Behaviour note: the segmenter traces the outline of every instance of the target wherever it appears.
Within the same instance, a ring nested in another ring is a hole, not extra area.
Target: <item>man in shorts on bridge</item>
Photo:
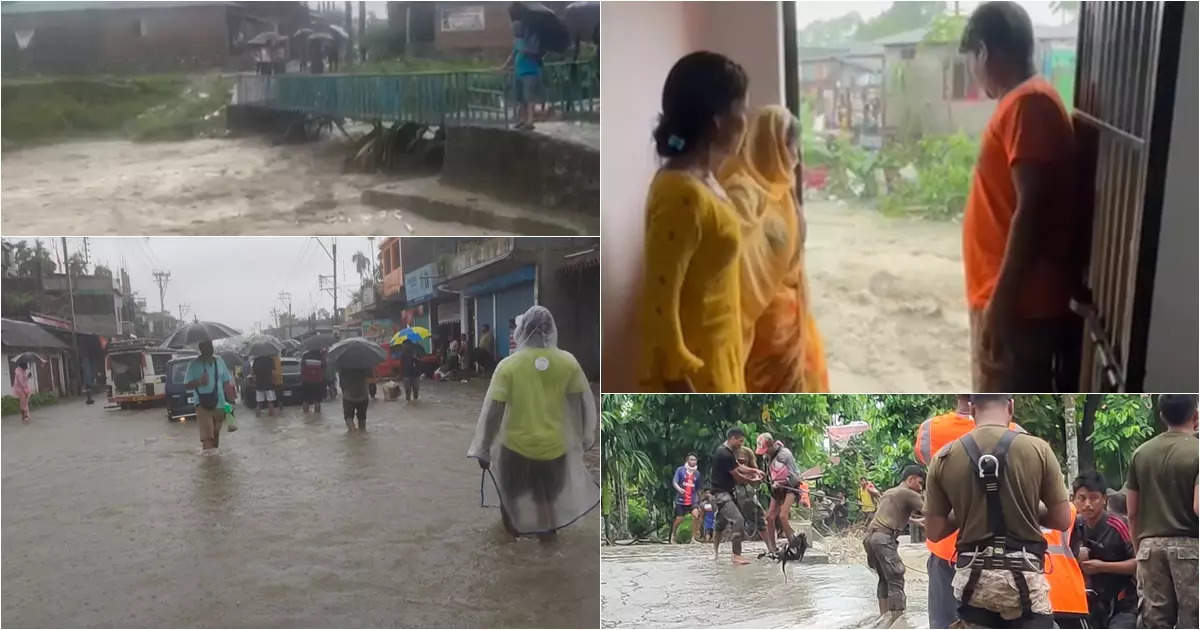
[[[524,17],[527,10],[518,2],[512,2],[508,8],[513,27],[514,45],[512,53],[501,69],[506,71],[515,65],[514,90],[518,106],[518,122],[514,128],[521,130],[534,130],[533,117],[535,104],[541,99],[543,54],[540,39],[536,31],[529,26],[529,20]]]

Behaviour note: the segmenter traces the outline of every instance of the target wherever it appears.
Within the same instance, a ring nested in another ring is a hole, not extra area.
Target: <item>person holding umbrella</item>
[[[514,128],[521,130],[533,130],[534,103],[540,98],[542,85],[542,74],[543,56],[540,35],[532,25],[531,10],[520,2],[512,2],[508,8],[514,37],[513,51],[500,70],[506,72],[511,68],[515,70],[513,86],[518,107],[518,122]]]
[[[195,390],[197,403],[196,414],[203,450],[207,452],[219,447],[219,433],[225,418],[226,396],[226,384],[231,383],[232,379],[224,360],[214,354],[213,343],[210,339],[199,342],[200,356],[190,363],[185,377],[187,387]]]
[[[599,504],[599,487],[584,464],[583,454],[595,444],[597,414],[588,379],[573,355],[557,347],[557,328],[549,309],[535,305],[519,318],[517,331],[518,351],[497,364],[479,417],[475,437],[467,452],[492,479],[492,497],[483,499],[483,506],[500,506],[504,528],[513,536],[536,535],[544,541],[550,540],[558,530],[574,522]]]
[[[348,430],[355,431],[355,417],[358,422],[357,430],[365,432],[367,408],[370,400],[367,382],[375,366],[387,358],[387,352],[378,344],[362,337],[353,337],[338,342],[330,347],[327,358],[337,369],[342,391],[344,417]]]

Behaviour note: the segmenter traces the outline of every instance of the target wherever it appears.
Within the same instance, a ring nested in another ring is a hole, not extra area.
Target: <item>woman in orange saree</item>
[[[749,125],[740,149],[721,168],[720,181],[735,206],[742,231],[740,272],[745,381],[747,392],[823,392],[829,389],[823,346],[816,324],[811,315],[804,266],[804,226],[797,201],[795,172],[799,159],[798,139],[799,123],[785,107],[771,106],[760,110]]]

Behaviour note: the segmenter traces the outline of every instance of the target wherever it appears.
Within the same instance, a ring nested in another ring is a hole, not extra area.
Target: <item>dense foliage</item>
[[[926,419],[954,408],[954,395],[753,395],[731,396],[695,395],[604,395],[602,425],[604,510],[609,538],[630,538],[660,533],[674,515],[670,512],[675,495],[669,480],[690,451],[698,455],[700,468],[707,475],[712,450],[723,440],[725,430],[738,425],[751,437],[765,430],[789,444],[802,470],[819,465],[824,473],[813,487],[832,493],[842,491],[852,498],[859,478],[865,476],[882,488],[896,484],[900,469],[912,462],[916,429]],[[1137,446],[1162,429],[1154,418],[1152,398],[1144,395],[1094,395],[1066,396],[1074,408],[1081,471],[1094,467],[1103,473],[1114,488],[1122,485],[1131,454]],[[1015,400],[1015,419],[1030,433],[1048,441],[1067,472],[1064,397],[1052,395],[1020,395]],[[826,428],[864,420],[870,428],[841,446],[827,443]]]

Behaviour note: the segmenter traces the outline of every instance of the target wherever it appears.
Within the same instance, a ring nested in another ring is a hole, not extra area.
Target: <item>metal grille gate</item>
[[[1081,2],[1074,118],[1084,178],[1092,183],[1083,201],[1093,208],[1090,265],[1087,281],[1092,301],[1073,304],[1086,320],[1079,391],[1141,391],[1145,372],[1146,346],[1162,206],[1162,195],[1183,15],[1183,3],[1163,2]]]

